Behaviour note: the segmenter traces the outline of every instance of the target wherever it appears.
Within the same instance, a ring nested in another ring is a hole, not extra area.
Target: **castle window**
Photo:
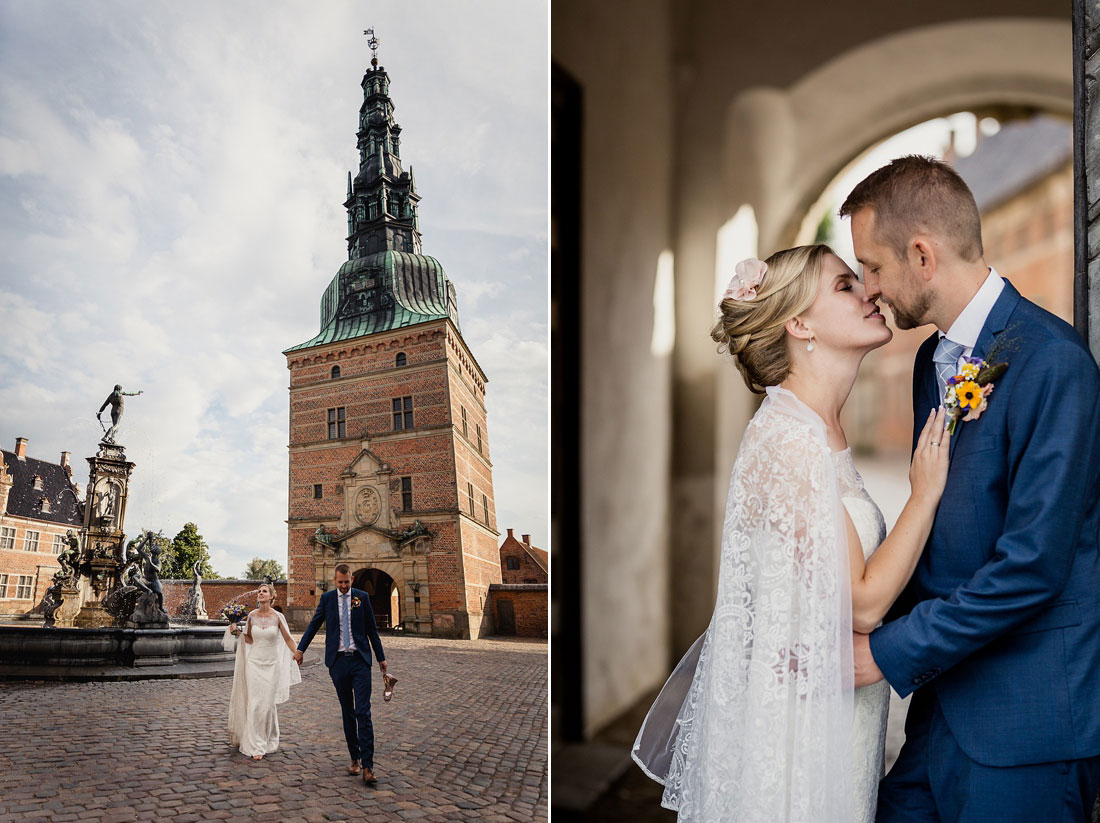
[[[14,549],[15,535],[15,529],[8,527],[0,527],[0,549]]]
[[[474,508],[474,493],[472,483],[468,483],[469,511],[471,517],[474,517],[475,513]]]
[[[401,477],[401,489],[402,511],[411,511],[413,507],[412,490],[412,477]]]
[[[24,550],[30,552],[37,552],[39,544],[40,534],[38,531],[34,531],[28,530],[25,535],[24,542]]]
[[[330,377],[332,379],[336,379],[341,377],[341,369],[339,365],[335,365],[331,368]]]
[[[63,536],[54,534],[53,536],[52,551],[54,555],[59,555],[63,551],[65,546]]]
[[[468,431],[467,412],[465,407],[461,407],[462,428],[462,432],[463,436],[468,438]]]
[[[346,422],[345,407],[337,407],[339,408],[328,409],[328,439],[336,439],[346,437],[346,432],[345,424]]]
[[[520,566],[520,561],[518,557],[507,557],[506,560],[506,568],[509,570],[519,570]]]
[[[9,579],[9,574],[0,574],[0,598],[6,598]]]
[[[487,503],[487,496],[484,494],[482,494],[482,501],[484,521],[487,526],[489,523],[489,517]]]
[[[34,489],[38,490],[42,490],[44,488],[42,478],[36,475],[33,479],[32,484]]]
[[[33,577],[29,575],[19,575],[16,591],[15,599],[30,599],[32,595]]]
[[[477,449],[479,453],[482,453],[483,446],[482,441],[482,435],[481,431],[480,424],[476,424],[476,431]]]
[[[313,499],[322,499],[323,489],[322,484],[313,484]]]
[[[40,513],[51,513],[51,506],[49,500],[46,498],[42,498],[40,502]]]
[[[398,367],[405,366],[407,363],[407,358],[405,352],[400,352],[396,354],[395,365]]]
[[[394,431],[413,428],[413,407],[411,395],[401,398],[396,398],[392,399],[393,421]]]

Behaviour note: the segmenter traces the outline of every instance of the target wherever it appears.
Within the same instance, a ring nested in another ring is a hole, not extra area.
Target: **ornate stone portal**
[[[325,590],[332,579],[336,565],[347,562],[354,574],[364,570],[378,570],[391,578],[398,597],[398,622],[406,632],[429,635],[432,631],[430,590],[427,580],[427,557],[433,545],[433,534],[422,522],[402,516],[395,503],[400,500],[400,481],[393,478],[393,468],[367,448],[365,443],[357,459],[341,474],[345,504],[336,532],[327,532],[319,527],[312,540],[315,577],[319,589]]]

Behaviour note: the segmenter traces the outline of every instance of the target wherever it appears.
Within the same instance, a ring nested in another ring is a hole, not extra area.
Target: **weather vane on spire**
[[[368,45],[372,52],[371,66],[378,67],[377,51],[381,41],[375,36],[373,27],[364,30],[363,34],[368,37]]]

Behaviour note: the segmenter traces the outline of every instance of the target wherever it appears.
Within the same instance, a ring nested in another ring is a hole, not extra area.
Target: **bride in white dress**
[[[240,752],[257,760],[277,750],[279,743],[279,729],[276,705],[289,699],[289,686],[301,682],[301,675],[293,656],[295,648],[284,617],[272,608],[275,592],[269,584],[261,584],[257,592],[257,608],[248,614],[244,631],[238,636],[229,714],[230,743],[239,746]],[[236,626],[231,624],[226,633],[226,649],[234,642],[229,633],[237,634]]]
[[[723,531],[717,599],[711,623],[674,670],[639,731],[632,755],[647,774],[665,785],[661,805],[677,811],[679,821],[758,823],[873,821],[883,763],[889,687],[884,681],[855,690],[851,633],[874,630],[911,576],[929,533],[946,478],[949,451],[943,411],[931,411],[915,450],[910,475],[912,494],[890,535],[856,471],[839,418],[864,356],[889,341],[893,333],[851,269],[825,245],[779,251],[769,259],[740,262],[720,305],[721,317],[712,334],[731,354],[751,390],[767,396],[746,430],[732,474]]]

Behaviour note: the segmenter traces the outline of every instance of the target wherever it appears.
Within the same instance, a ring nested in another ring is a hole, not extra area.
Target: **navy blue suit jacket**
[[[1007,281],[975,345],[974,356],[1008,364],[978,421],[960,422],[952,441],[947,483],[927,545],[912,578],[883,625],[869,636],[874,661],[902,697],[921,687],[933,689],[951,731],[968,757],[986,766],[1008,766],[1074,759],[1100,755],[1100,422],[1100,370],[1075,329],[1025,299]],[[914,373],[914,418],[918,426],[940,402],[932,358],[938,337],[934,333],[917,351]]]
[[[322,594],[316,611],[298,645],[298,649],[304,652],[323,623],[326,626],[325,666],[332,666],[336,658],[340,643],[340,617],[338,609],[338,591],[334,589]],[[360,599],[361,603],[358,607],[349,609],[352,636],[356,649],[369,667],[371,663],[371,646],[379,661],[385,660],[385,657],[368,593],[364,591],[352,588],[349,594]]]

